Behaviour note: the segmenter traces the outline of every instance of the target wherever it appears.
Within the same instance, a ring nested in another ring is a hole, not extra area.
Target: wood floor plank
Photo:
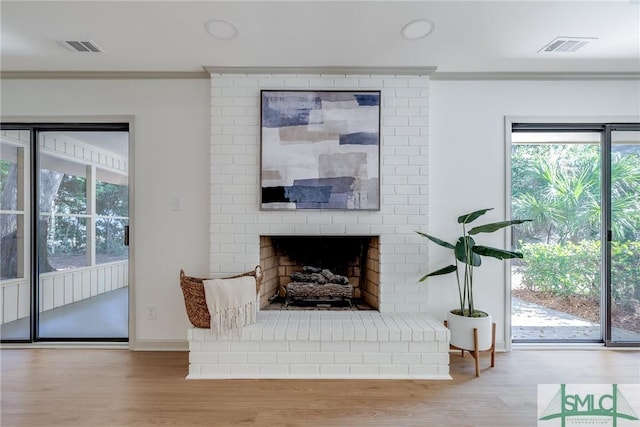
[[[640,352],[607,350],[565,350],[561,351],[521,350],[496,355],[496,368],[488,368],[488,355],[481,359],[482,375],[476,379],[472,357],[460,358],[458,352],[451,355],[452,381],[384,380],[185,380],[188,368],[188,352],[132,352],[123,350],[67,349],[3,349],[0,353],[1,375],[0,425],[8,427],[37,426],[304,426],[536,426],[537,384],[612,383],[640,383]]]

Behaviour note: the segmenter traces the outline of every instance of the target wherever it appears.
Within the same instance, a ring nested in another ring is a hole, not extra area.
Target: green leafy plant
[[[474,268],[481,266],[481,256],[486,256],[502,260],[523,257],[522,253],[509,251],[476,244],[475,240],[471,236],[481,233],[491,233],[503,228],[531,221],[517,219],[490,223],[475,227],[467,231],[467,225],[494,208],[488,208],[475,211],[458,217],[457,222],[462,225],[462,234],[454,245],[428,234],[416,232],[420,235],[443,247],[453,250],[455,263],[427,274],[418,281],[423,282],[429,277],[443,275],[455,272],[458,286],[460,309],[451,312],[460,315],[470,317],[483,317],[487,314],[474,308],[474,289],[473,284]],[[460,276],[460,263],[464,268],[463,280]]]
[[[522,284],[526,289],[555,297],[563,297],[580,296],[599,302],[601,297],[601,279],[600,268],[601,246],[600,241],[583,241],[576,244],[569,242],[558,244],[526,243],[521,246],[525,261],[521,269],[522,273]],[[611,245],[612,265],[612,298],[619,303],[629,303],[640,300],[640,242],[626,242],[612,241]]]

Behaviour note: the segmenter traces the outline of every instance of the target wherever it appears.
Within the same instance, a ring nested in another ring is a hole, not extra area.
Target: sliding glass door
[[[640,341],[640,232],[640,152],[638,138],[640,127],[628,125],[582,124],[514,124],[511,139],[511,199],[513,217],[534,219],[513,236],[514,246],[524,254],[524,260],[512,263],[512,338],[514,342],[605,342],[610,345],[636,342]]]
[[[3,312],[0,333],[3,341],[82,340],[126,340],[128,336],[128,248],[126,240],[129,222],[128,125],[35,125],[19,131],[19,125],[2,125],[2,224],[3,254],[1,291]]]

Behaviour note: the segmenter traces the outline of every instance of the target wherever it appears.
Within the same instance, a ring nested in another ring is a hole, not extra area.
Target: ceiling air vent
[[[588,43],[593,40],[598,39],[594,37],[571,37],[559,36],[550,42],[537,52],[539,53],[544,52],[571,53],[575,52],[586,45]]]
[[[96,43],[91,40],[68,40],[64,41],[55,41],[58,45],[74,52],[87,53],[106,53]]]

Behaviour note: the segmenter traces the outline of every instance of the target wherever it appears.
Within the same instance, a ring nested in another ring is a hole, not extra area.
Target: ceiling
[[[439,73],[636,73],[640,70],[640,0],[576,1],[305,1],[30,1],[4,1],[0,2],[1,22],[1,68],[3,72],[201,72],[204,66],[257,67],[436,67]],[[557,36],[596,38],[574,53],[538,52]],[[404,25],[419,18],[431,20],[436,26],[429,36],[416,40],[404,40],[400,33]],[[238,36],[228,40],[215,39],[205,31],[205,23],[211,19],[225,20],[237,26]],[[107,53],[73,53],[57,45],[55,40],[82,40],[91,39]]]

